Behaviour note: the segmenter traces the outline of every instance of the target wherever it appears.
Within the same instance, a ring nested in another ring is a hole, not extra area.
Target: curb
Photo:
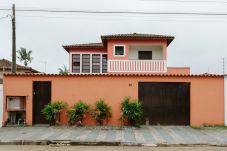
[[[0,145],[49,145],[50,143],[50,141],[46,140],[31,140],[33,141],[29,140],[15,140],[13,141],[2,141],[1,140]]]
[[[0,145],[41,145],[60,146],[77,146],[81,145],[92,146],[132,146],[151,147],[227,147],[227,143],[221,144],[205,144],[201,143],[195,144],[173,144],[163,143],[151,144],[147,144],[132,142],[116,142],[102,141],[98,142],[88,141],[80,141],[62,140],[15,140],[13,141],[0,141]]]

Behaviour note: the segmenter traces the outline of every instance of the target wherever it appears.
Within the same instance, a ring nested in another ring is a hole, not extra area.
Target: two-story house
[[[47,123],[40,112],[47,103],[59,100],[65,101],[71,108],[78,100],[82,100],[91,105],[100,98],[103,98],[107,104],[111,106],[113,114],[109,122],[110,125],[120,125],[121,110],[120,109],[122,100],[128,96],[142,103],[144,111],[144,119],[153,125],[159,124],[164,125],[183,125],[200,126],[204,124],[215,125],[222,125],[227,124],[227,107],[223,104],[227,104],[227,100],[224,93],[224,75],[200,74],[190,74],[190,68],[186,67],[176,68],[167,66],[168,57],[168,47],[174,39],[174,36],[169,36],[146,34],[128,34],[106,35],[101,36],[101,43],[78,44],[66,45],[63,46],[69,55],[69,64],[70,74],[66,75],[52,74],[4,74],[4,100],[3,117],[4,125],[10,118],[10,111],[15,109],[11,99],[16,97],[19,102],[16,109],[24,112],[23,117],[28,125],[41,124]],[[89,115],[84,121],[84,125],[92,125],[96,124]],[[61,114],[61,124],[68,124],[65,114]]]
[[[170,36],[147,34],[140,34],[134,33],[132,34],[127,34],[107,35],[101,36],[102,43],[75,44],[63,46],[69,54],[69,65],[70,73],[86,74],[93,73],[158,73],[164,74],[168,73],[175,74],[189,74],[191,69],[187,67],[181,68],[175,68],[167,67],[167,48],[169,44],[173,41],[174,37]]]

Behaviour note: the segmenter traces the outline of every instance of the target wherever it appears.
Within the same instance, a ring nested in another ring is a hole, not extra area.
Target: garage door
[[[170,82],[166,83],[160,82],[139,82],[139,99],[142,103],[144,110],[144,115],[145,119],[149,119],[149,123],[153,125],[158,125],[156,124],[165,125],[189,125],[190,123],[190,83],[176,83]]]

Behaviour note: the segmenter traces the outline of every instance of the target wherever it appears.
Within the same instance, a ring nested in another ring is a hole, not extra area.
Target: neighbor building
[[[3,74],[6,73],[11,73],[12,71],[11,72],[12,66],[12,62],[8,60],[3,58],[4,59],[0,59],[0,128],[2,125],[2,118],[3,102]],[[17,64],[16,66],[17,72],[18,73],[40,73],[40,72],[36,70],[31,68],[32,67],[22,66]]]
[[[113,115],[109,123],[111,125],[121,125],[119,119],[121,115],[120,110],[120,105],[124,97],[129,96],[140,101],[144,109],[144,119],[148,120],[150,124],[154,125],[158,124],[165,125],[183,125],[200,126],[204,124],[215,125],[224,125],[226,109],[224,103],[224,75],[200,74],[190,74],[190,67],[167,67],[168,55],[168,47],[175,37],[171,36],[132,33],[134,34],[125,34],[107,35],[101,36],[102,42],[98,43],[80,44],[64,45],[63,48],[69,53],[69,66],[70,74],[66,75],[52,74],[19,74],[21,73],[13,74],[9,73],[4,75],[4,114],[3,119],[5,125],[10,119],[10,111],[15,110],[21,113],[19,117],[23,117],[28,125],[41,124],[47,123],[40,112],[47,103],[58,100],[63,100],[70,106],[74,105],[78,100],[82,100],[91,105],[100,98],[104,98],[105,100],[112,108]],[[86,125],[92,125],[96,123],[88,116],[83,123]],[[61,124],[67,124],[67,119],[64,112],[61,116]],[[15,108],[12,102],[13,98],[19,102]]]
[[[4,59],[0,59],[0,79],[3,79],[3,74],[6,73],[11,73],[12,71],[11,72],[12,66],[12,62],[8,60],[3,58]],[[17,73],[40,73],[40,72],[30,67],[20,65],[16,64]]]

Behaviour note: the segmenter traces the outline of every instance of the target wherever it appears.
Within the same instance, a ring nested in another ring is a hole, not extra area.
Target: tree
[[[59,74],[67,75],[69,72],[65,65],[64,64],[63,68],[58,68],[59,72]]]
[[[29,62],[30,64],[33,59],[33,57],[31,57],[32,51],[33,50],[30,50],[27,52],[26,48],[22,48],[22,46],[17,52],[18,56],[17,54],[17,57],[20,61],[24,63],[25,66],[27,66]]]

